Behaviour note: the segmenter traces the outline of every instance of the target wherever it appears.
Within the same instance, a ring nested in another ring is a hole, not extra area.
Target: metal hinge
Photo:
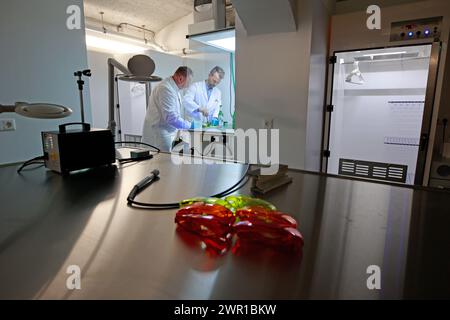
[[[334,55],[329,58],[329,63],[332,64],[336,64],[337,62],[337,56]]]
[[[323,152],[323,156],[327,158],[328,158],[332,155],[331,154],[330,150],[324,150]]]
[[[326,110],[328,112],[333,112],[334,110],[334,105],[327,105]]]

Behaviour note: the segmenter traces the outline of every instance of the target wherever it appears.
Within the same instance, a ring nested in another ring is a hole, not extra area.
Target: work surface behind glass
[[[274,192],[265,198],[296,218],[305,241],[302,257],[268,252],[238,256],[230,252],[222,257],[209,256],[198,247],[191,245],[177,234],[174,219],[176,210],[162,211],[148,211],[127,207],[126,198],[133,185],[156,168],[161,171],[161,180],[146,189],[136,200],[147,202],[171,202],[197,195],[207,195],[221,191],[234,184],[244,172],[245,166],[237,164],[173,166],[169,155],[162,154],[150,161],[128,165],[116,170],[97,170],[63,177],[41,168],[18,175],[13,167],[0,168],[2,210],[0,214],[0,298],[79,299],[113,298],[136,299],[247,299],[357,298],[449,297],[449,201],[449,193],[417,190],[296,172],[289,173],[294,179],[293,183]],[[66,287],[67,269],[71,264],[81,267],[81,290],[68,291]],[[368,290],[366,268],[375,264],[381,268],[381,290]],[[249,194],[251,183],[240,192]]]

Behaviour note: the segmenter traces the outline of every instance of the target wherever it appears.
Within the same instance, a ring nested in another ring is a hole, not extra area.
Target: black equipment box
[[[116,161],[114,139],[111,131],[104,129],[91,129],[89,124],[85,123],[70,123],[59,126],[59,131],[46,132],[42,132],[43,149],[45,160],[45,166],[49,169],[62,174],[66,174],[78,170],[110,165]],[[67,131],[65,128],[72,125],[82,125],[82,130],[73,130]]]

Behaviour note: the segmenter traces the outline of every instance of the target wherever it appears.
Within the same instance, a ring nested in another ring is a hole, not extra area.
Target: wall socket
[[[270,130],[274,128],[274,119],[268,119],[264,120],[264,128]]]
[[[16,130],[16,126],[15,119],[0,119],[0,131],[14,131]]]

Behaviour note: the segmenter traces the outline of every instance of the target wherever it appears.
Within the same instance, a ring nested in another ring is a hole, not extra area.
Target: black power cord
[[[22,165],[17,171],[17,173],[19,173],[25,168],[31,165],[36,164],[40,164],[40,165],[44,164],[43,160],[45,160],[45,158],[44,156],[40,156],[29,160],[22,164]]]
[[[153,210],[160,210],[179,209],[180,207],[179,203],[161,203],[157,204],[153,203],[145,203],[139,202],[134,200],[134,197],[129,196],[127,200],[129,206],[134,206],[142,209]],[[247,167],[244,175],[240,178],[238,182],[231,187],[210,197],[215,198],[221,198],[229,195],[235,192],[243,187],[248,183],[249,179],[248,174],[250,167],[247,163]]]

